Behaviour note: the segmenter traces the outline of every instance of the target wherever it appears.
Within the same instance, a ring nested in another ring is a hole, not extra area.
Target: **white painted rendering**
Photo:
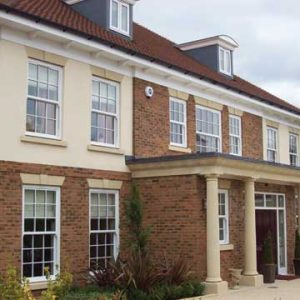
[[[26,105],[28,53],[23,45],[0,40],[0,80],[1,84],[0,95],[1,108],[0,113],[0,134],[2,138],[0,151],[2,160],[22,162],[97,169],[119,171],[127,171],[124,155],[132,155],[132,131],[133,115],[132,77],[120,76],[121,80],[120,89],[120,153],[113,153],[89,151],[87,147],[91,145],[90,139],[91,115],[91,99],[93,68],[88,64],[67,58],[63,67],[63,83],[61,135],[63,146],[51,142],[47,145],[39,143],[32,143],[33,137],[25,142],[26,131]]]

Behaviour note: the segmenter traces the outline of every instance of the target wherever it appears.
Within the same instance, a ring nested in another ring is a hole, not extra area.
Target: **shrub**
[[[127,200],[125,206],[125,210],[128,227],[130,236],[129,237],[129,245],[133,251],[140,251],[144,252],[147,251],[147,248],[151,230],[150,231],[150,227],[143,228],[143,210],[138,188],[135,184],[133,184],[131,194]]]
[[[0,299],[3,300],[34,300],[30,290],[28,281],[24,279],[25,280],[19,280],[20,277],[15,267],[9,266],[4,277],[0,279]]]
[[[268,232],[267,236],[264,242],[263,249],[263,263],[266,264],[274,264],[273,246],[273,241],[272,237],[271,232]]]

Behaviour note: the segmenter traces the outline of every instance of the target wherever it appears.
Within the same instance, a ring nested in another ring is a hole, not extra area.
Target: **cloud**
[[[140,0],[135,7],[135,20],[139,23],[172,40],[179,43],[221,34],[228,34],[238,41],[240,47],[236,50],[234,62],[236,74],[256,84],[274,94],[294,104],[300,106],[300,64],[300,42],[297,38],[297,32],[300,27],[299,13],[300,9],[300,1],[292,0],[279,1],[269,0],[250,0],[246,1],[236,0],[157,0]]]

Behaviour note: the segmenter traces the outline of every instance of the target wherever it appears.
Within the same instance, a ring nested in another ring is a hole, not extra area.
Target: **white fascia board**
[[[190,94],[201,97],[240,109],[258,115],[281,122],[288,118],[293,121],[286,121],[294,127],[299,127],[293,123],[297,120],[300,128],[300,116],[277,107],[270,105],[233,91],[216,84],[214,84],[166,67],[154,62],[151,62],[137,56],[131,55],[95,41],[39,23],[33,21],[22,17],[0,11],[0,25],[4,24],[20,31],[29,31],[39,30],[41,33],[36,39],[30,40],[23,37],[19,33],[19,41],[16,34],[9,34],[9,30],[2,31],[2,38],[39,49],[99,66],[110,69],[125,75],[131,75],[173,88],[177,87],[177,89]],[[90,55],[92,53],[103,53],[108,58],[100,60],[101,57],[96,58]],[[66,50],[62,45],[73,41],[73,48]],[[119,61],[123,62],[126,61],[131,62],[125,66],[120,67]],[[144,72],[141,70],[150,70],[153,72]],[[42,39],[42,34],[48,39]],[[82,50],[77,52],[75,48]]]

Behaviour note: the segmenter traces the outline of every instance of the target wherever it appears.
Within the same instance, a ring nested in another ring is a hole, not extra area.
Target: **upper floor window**
[[[219,50],[219,71],[223,73],[231,76],[232,74],[232,64],[231,55],[231,51],[220,47]]]
[[[277,129],[271,127],[267,127],[267,160],[271,162],[276,162],[278,158],[277,150],[278,148],[278,133]]]
[[[242,150],[241,143],[242,145],[241,138],[241,119],[240,117],[231,115],[230,117],[229,115],[229,126],[230,146],[230,154],[237,155],[241,156],[240,155],[242,154]]]
[[[169,106],[170,114],[170,141],[171,145],[186,147],[186,102],[178,99],[171,98],[170,101],[170,108]]]
[[[55,66],[36,61],[30,61],[28,68],[28,82],[27,103],[26,130],[27,134],[47,137],[52,138],[60,138],[61,95],[61,75],[62,71],[60,67]]]
[[[219,199],[218,198],[219,210],[219,240],[220,244],[228,244],[229,242],[229,221],[228,196],[228,192],[224,190],[225,191],[220,190],[218,195]]]
[[[95,77],[92,81],[92,101],[91,124],[91,141],[94,143],[105,146],[118,147],[119,125],[119,84],[114,82],[101,79]]]
[[[196,106],[196,131],[197,147],[197,151],[202,153],[205,152],[221,152],[221,115],[219,111],[214,110],[200,106]]]
[[[60,198],[60,191],[58,188],[37,186],[25,186],[23,190],[23,232],[22,255],[22,276],[28,278],[32,281],[41,281],[46,280],[45,268],[48,268],[50,275],[53,276],[57,275],[59,264],[59,236],[60,220],[59,216]]]
[[[118,191],[100,190],[91,190],[90,193],[90,267],[94,268],[98,266],[103,267],[107,267],[109,263],[117,258],[119,234],[118,225],[119,221],[118,216],[119,215],[118,208]]]
[[[290,165],[295,166],[299,165],[298,164],[298,135],[290,133],[289,138],[289,149],[290,161]]]
[[[111,0],[110,3],[110,26],[113,30],[121,33],[127,35],[129,35],[129,28],[130,10],[129,5],[121,1],[117,0]]]

